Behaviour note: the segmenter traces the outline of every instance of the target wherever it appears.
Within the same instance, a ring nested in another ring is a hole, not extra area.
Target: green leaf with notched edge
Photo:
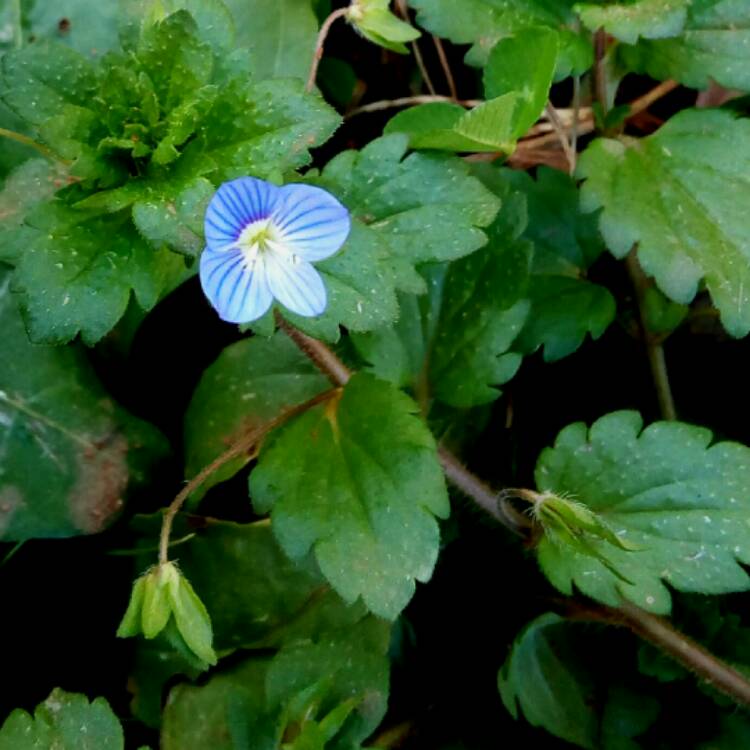
[[[610,3],[581,3],[575,7],[585,25],[593,32],[602,27],[609,34],[626,43],[633,44],[641,37],[648,39],[657,39],[677,36],[684,27],[691,0],[631,0],[630,2]]]
[[[580,173],[586,180],[582,189],[582,206],[589,211],[603,207],[599,226],[614,256],[623,257],[638,243],[638,258],[643,268],[667,296],[679,303],[689,303],[695,295],[703,278],[729,334],[739,337],[750,332],[750,243],[744,206],[750,199],[750,121],[736,118],[732,113],[722,110],[687,110],[677,115],[653,135],[629,146],[618,141],[602,139],[594,142],[580,158]]]
[[[518,238],[525,219],[521,212],[522,207],[509,199],[487,232],[490,241],[486,247],[449,265],[421,267],[429,291],[422,297],[404,294],[400,296],[401,315],[394,327],[351,337],[355,347],[377,376],[390,381],[400,387],[410,387],[423,405],[433,397],[449,405],[464,408],[492,402],[502,394],[498,386],[511,379],[521,364],[521,356],[508,351],[524,325],[529,305],[523,298],[526,292],[532,253],[530,243]]]
[[[42,343],[62,343],[74,339],[79,333],[86,344],[94,344],[104,336],[124,314],[132,293],[145,311],[151,309],[168,286],[176,264],[184,265],[183,261],[166,250],[155,251],[146,244],[121,215],[118,221],[106,218],[85,219],[87,214],[68,209],[58,202],[41,205],[27,220],[27,225],[21,228],[23,245],[12,282],[13,289],[18,295],[31,340]]]
[[[227,347],[204,373],[184,417],[185,476],[192,477],[224,452],[243,435],[277,416],[285,409],[303,403],[329,387],[329,382],[283,332],[277,332],[270,340],[259,337],[245,339]],[[195,504],[208,488],[231,477],[250,459],[241,456],[216,471],[191,498]]]
[[[57,687],[46,700],[37,706],[33,716],[20,708],[12,712],[0,729],[0,750],[99,750],[124,750],[124,740],[122,728],[119,721],[104,698],[97,698],[91,702],[83,695],[65,692]]]
[[[289,76],[307,80],[318,30],[318,23],[309,0],[276,0],[272,3],[265,0],[224,0],[234,16],[237,33],[237,45],[250,49],[253,75],[256,80]]]
[[[593,511],[632,548],[629,552],[604,541],[590,540],[589,544],[609,562],[619,576],[592,555],[575,553],[543,537],[538,547],[538,560],[545,574],[558,589],[569,595],[575,586],[586,595],[615,607],[623,596],[649,611],[667,613],[672,603],[667,583],[676,590],[712,594],[748,590],[750,580],[740,565],[750,560],[750,448],[727,442],[711,445],[711,431],[675,422],[657,422],[644,430],[639,414],[623,410],[601,418],[589,429],[580,422],[561,431],[553,448],[544,450],[537,461],[536,481],[540,490],[576,501]]]
[[[559,36],[560,57],[557,78],[570,75],[571,71],[583,72],[590,64],[590,51],[585,49],[589,42],[573,30],[577,18],[571,9],[575,0],[510,0],[501,3],[496,0],[465,0],[458,11],[455,0],[410,0],[409,4],[417,10],[417,23],[432,33],[449,39],[456,44],[473,44],[466,57],[468,65],[485,66],[490,51],[499,40],[516,32],[533,27],[544,27],[556,30]]]
[[[312,409],[275,431],[264,445],[257,466],[249,480],[254,507],[261,513],[272,512],[272,527],[284,551],[293,559],[301,559],[312,549],[324,575],[345,601],[352,602],[361,597],[372,613],[392,619],[405,607],[414,592],[415,580],[426,581],[431,575],[439,549],[439,529],[434,516],[445,517],[449,511],[447,495],[432,436],[414,413],[417,405],[390,385],[365,374],[357,374],[348,382],[339,398]]]
[[[634,46],[623,46],[618,49],[618,56],[625,66],[632,70],[645,73],[659,80],[673,78],[688,86],[696,88],[708,88],[712,79],[724,87],[750,91],[750,68],[747,64],[747,51],[750,44],[750,5],[744,0],[694,0],[689,5],[685,26],[681,33],[673,38],[650,40],[642,39]]]
[[[340,324],[353,331],[373,330],[392,323],[398,316],[395,290],[423,293],[426,285],[413,266],[424,262],[448,260],[470,254],[487,242],[484,228],[492,222],[499,207],[498,199],[472,176],[461,159],[435,154],[406,154],[408,142],[406,136],[395,134],[375,140],[359,152],[345,151],[332,160],[320,175],[311,176],[310,181],[330,191],[350,210],[353,218],[351,234],[340,252],[316,266],[323,276],[329,295],[328,308],[320,318],[311,320],[284,313],[292,322],[312,335],[336,340]]]
[[[99,532],[109,525],[120,510],[126,490],[133,481],[141,479],[148,462],[165,450],[162,439],[152,427],[128,415],[106,395],[81,350],[77,347],[51,348],[30,345],[8,287],[8,272],[0,272],[0,326],[3,332],[3,356],[0,360],[0,538],[9,541],[48,537],[65,537]]]

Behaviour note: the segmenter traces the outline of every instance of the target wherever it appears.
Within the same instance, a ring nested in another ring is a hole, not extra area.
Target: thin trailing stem
[[[548,102],[545,108],[548,118],[561,145],[569,165],[569,173],[574,174],[576,167],[576,154],[571,145],[564,125],[552,103]]]
[[[646,295],[651,283],[644,273],[636,256],[636,249],[632,248],[626,259],[626,264],[635,292],[643,340],[645,345],[662,417],[667,420],[676,420],[677,416],[669,379],[667,365],[661,338],[653,335],[648,328],[646,314]]]
[[[159,565],[167,564],[172,525],[176,516],[189,496],[196,490],[212,475],[223,466],[234,459],[245,454],[260,443],[269,432],[282,424],[292,417],[302,413],[316,405],[329,400],[337,390],[333,389],[318,395],[303,403],[285,410],[276,417],[250,431],[236,442],[226,451],[205,467],[192,479],[184,487],[165,510],[161,529],[159,545]]]
[[[410,44],[416,62],[429,93],[432,95],[436,95],[436,89],[433,83],[420,49],[417,40],[413,40]],[[397,0],[396,7],[400,15],[404,21],[409,22],[409,15],[406,0]]]
[[[55,153],[45,146],[39,143],[28,136],[5,128],[0,128],[0,136],[17,142],[34,149],[48,159],[62,164],[67,166],[71,163],[58,157]]]
[[[572,103],[573,117],[572,123],[570,129],[570,146],[577,159],[578,145],[578,138],[579,132],[578,127],[580,118],[581,102],[581,79],[579,75],[573,76],[573,99]],[[571,170],[571,175],[575,172],[575,166]]]
[[[349,10],[348,6],[333,11],[324,21],[320,29],[317,39],[312,61],[306,86],[306,91],[310,92],[314,89],[318,70],[323,54],[325,42],[331,27],[334,22],[338,19],[346,16]]]
[[[607,90],[606,61],[605,61],[607,46],[607,36],[604,28],[599,28],[594,35],[594,52],[595,62],[593,70],[594,90],[594,96],[601,109],[601,114],[604,119],[609,109]]]
[[[415,95],[417,96],[404,97],[388,100],[381,100],[369,103],[352,110],[345,115],[345,120],[360,114],[374,112],[394,108],[437,102],[449,102],[458,104],[465,107],[470,108],[483,104],[482,100],[456,100],[452,97],[440,95]]]
[[[437,36],[433,35],[432,37],[436,50],[446,81],[452,99],[457,100],[458,98],[457,89],[450,65],[441,39]]]
[[[628,118],[632,117],[647,109],[655,102],[681,85],[677,81],[671,80],[666,80],[649,91],[645,94],[629,103],[629,110]]]

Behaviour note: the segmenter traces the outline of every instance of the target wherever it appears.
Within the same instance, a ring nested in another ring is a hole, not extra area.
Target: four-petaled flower
[[[222,184],[209,203],[205,218],[206,247],[200,258],[200,278],[204,292],[223,320],[235,323],[246,323],[260,318],[276,299],[292,312],[309,317],[320,315],[327,306],[327,295],[323,280],[311,264],[328,258],[341,248],[351,230],[348,210],[333,196],[321,188],[300,184],[291,184],[280,187],[252,177],[244,177]]]

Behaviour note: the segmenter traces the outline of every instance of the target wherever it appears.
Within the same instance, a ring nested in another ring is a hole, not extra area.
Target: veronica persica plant
[[[323,313],[328,302],[325,284],[311,263],[329,258],[341,248],[351,230],[349,212],[337,199],[321,188],[300,184],[292,184],[280,187],[252,177],[244,177],[223,184],[209,203],[205,218],[206,247],[200,259],[200,277],[204,292],[223,320],[236,323],[252,322],[265,314],[275,299],[297,315],[312,317]]]

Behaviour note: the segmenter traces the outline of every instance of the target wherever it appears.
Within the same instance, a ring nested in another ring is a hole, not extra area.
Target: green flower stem
[[[662,618],[653,615],[625,600],[619,608],[612,608],[582,600],[569,600],[578,616],[584,612],[586,617],[613,625],[626,626],[639,637],[653,644],[680,664],[724,693],[741,705],[750,706],[750,683],[738,672],[698,644],[687,637]],[[439,456],[446,478],[480,507],[516,533],[524,533],[516,524],[516,518],[504,515],[507,511],[498,500],[502,498],[479,478],[467,470],[451,452],[440,446]],[[348,380],[352,372],[326,345],[304,334],[277,316],[279,325],[322,372],[335,384],[342,387]]]
[[[321,27],[317,38],[316,45],[306,87],[306,91],[311,92],[315,85],[319,65],[322,58],[325,41],[333,23],[339,18],[345,17],[349,11],[348,5],[334,11],[326,18]]]
[[[369,103],[351,110],[344,115],[345,120],[360,114],[369,113],[394,108],[438,102],[445,102],[454,103],[469,108],[475,107],[483,103],[483,100],[474,99],[468,100],[456,100],[449,96],[437,95],[419,95],[386,100],[381,100]]]
[[[10,139],[34,149],[47,158],[53,161],[67,165],[71,163],[60,158],[45,146],[39,143],[27,136],[4,128],[0,128],[0,137],[2,137]]]
[[[638,261],[634,247],[626,258],[626,265],[635,290],[643,339],[645,344],[662,417],[666,420],[675,421],[677,417],[669,379],[664,350],[660,339],[651,334],[648,329],[645,310],[645,294],[651,283],[644,273]]]
[[[302,413],[310,408],[331,398],[335,393],[337,389],[331,389],[320,394],[299,405],[282,411],[279,415],[250,431],[236,442],[226,451],[205,467],[192,479],[183,488],[165,510],[161,529],[159,545],[159,564],[164,565],[168,563],[168,556],[171,531],[174,519],[189,496],[220,468],[230,461],[256,448],[265,436],[272,430],[285,422],[292,417]]]

